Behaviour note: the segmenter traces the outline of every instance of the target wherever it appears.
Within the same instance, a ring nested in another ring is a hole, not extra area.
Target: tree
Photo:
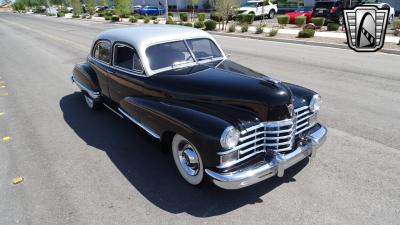
[[[194,16],[195,12],[196,5],[198,8],[199,0],[188,0],[190,5],[191,5],[192,10],[191,17],[191,21],[193,21]]]
[[[80,0],[72,0],[71,3],[74,13],[75,16],[79,16],[81,13],[81,4]]]
[[[233,15],[235,8],[239,7],[240,5],[240,4],[239,0],[217,0],[215,3],[215,10],[221,14],[223,22],[222,29],[225,30],[225,24],[228,24],[229,16],[232,15]]]
[[[96,11],[96,0],[86,0],[86,7],[87,11],[89,14],[90,15],[94,15]]]
[[[125,17],[123,16],[128,16],[131,12],[131,4],[132,4],[131,0],[114,0],[115,6],[115,13],[121,18]]]
[[[102,6],[108,6],[108,1],[106,0],[100,0],[99,5]]]

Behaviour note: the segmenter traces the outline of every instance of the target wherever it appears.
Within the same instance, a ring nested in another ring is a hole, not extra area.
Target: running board
[[[140,127],[145,130],[148,134],[157,139],[160,139],[160,137],[156,132],[151,129],[147,127],[143,124],[131,116],[126,112],[123,109],[119,108],[117,109],[126,117]]]
[[[117,115],[121,118],[124,118],[124,116],[115,110],[111,107],[104,103],[102,104],[109,109],[111,111]]]

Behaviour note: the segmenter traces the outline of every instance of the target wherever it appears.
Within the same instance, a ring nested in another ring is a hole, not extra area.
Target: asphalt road
[[[235,191],[226,191],[210,186],[194,188],[184,182],[178,175],[170,155],[161,153],[157,144],[136,126],[121,119],[107,110],[92,112],[87,109],[82,97],[70,81],[70,74],[74,64],[85,60],[94,37],[102,30],[120,25],[73,20],[11,14],[0,14],[0,113],[0,133],[1,137],[9,136],[10,140],[0,141],[0,224],[202,224],[400,224],[400,89],[399,56],[376,53],[359,54],[349,50],[317,47],[225,37],[216,37],[224,49],[231,54],[233,60],[276,78],[308,87],[317,91],[323,96],[324,102],[320,119],[329,129],[328,139],[313,162],[306,160],[287,171],[284,178],[274,178],[251,187]],[[23,176],[25,181],[17,185],[10,184],[15,176]]]

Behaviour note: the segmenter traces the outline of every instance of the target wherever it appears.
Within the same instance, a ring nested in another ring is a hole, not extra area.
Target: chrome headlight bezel
[[[235,147],[238,144],[240,136],[240,132],[235,127],[231,126],[228,126],[223,132],[221,136],[220,141],[221,146],[225,149],[231,149]]]
[[[322,103],[322,99],[320,95],[317,94],[313,96],[310,102],[310,103],[309,107],[311,112],[315,113],[320,111],[320,108]]]

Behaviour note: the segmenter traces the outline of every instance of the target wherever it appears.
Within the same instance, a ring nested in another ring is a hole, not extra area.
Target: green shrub
[[[248,24],[252,24],[254,21],[255,15],[253,14],[239,14],[237,18],[237,21],[241,24],[247,23]]]
[[[336,23],[328,23],[327,26],[327,30],[330,31],[337,31],[338,30],[340,25]]]
[[[281,26],[285,26],[285,25],[289,24],[290,18],[288,15],[281,15],[277,16],[278,25],[279,23]]]
[[[217,23],[216,21],[212,20],[206,20],[208,21],[204,22],[205,28],[205,30],[209,30],[212,31],[216,29]]]
[[[243,33],[248,31],[248,24],[246,23],[244,24],[242,24],[241,27],[241,32],[243,32]]]
[[[96,15],[98,15],[98,17],[104,17],[105,16],[105,12],[100,12]]]
[[[314,17],[316,18],[312,18],[312,23],[316,25],[318,27],[320,27],[324,25],[325,23],[325,18],[323,17]]]
[[[263,26],[262,25],[258,25],[256,28],[256,32],[254,33],[258,34],[262,34],[264,31]]]
[[[198,21],[194,23],[194,27],[197,28],[203,28],[205,26],[205,22],[199,21]]]
[[[210,16],[211,20],[213,20],[217,22],[222,22],[223,18],[221,14],[222,13],[216,12],[212,12]]]
[[[158,19],[154,19],[156,20],[153,20],[153,24],[159,24],[159,20]]]
[[[187,22],[188,20],[188,13],[186,12],[182,12],[178,15],[180,16],[180,20],[184,22]]]
[[[114,14],[110,11],[106,11],[105,14],[105,16],[112,16]]]
[[[63,12],[58,12],[57,15],[57,17],[64,17],[65,15],[65,13]]]
[[[176,24],[176,23],[173,18],[174,17],[169,16],[167,22],[166,20],[166,24]]]
[[[168,17],[174,17],[174,13],[172,12],[168,12]]]
[[[129,22],[134,23],[138,22],[137,21],[137,18],[135,16],[131,16],[129,19]]]
[[[399,30],[400,30],[400,18],[396,18],[398,19],[395,19],[393,25],[394,23],[394,29]]]
[[[138,18],[142,20],[146,18],[145,17],[144,15],[139,15],[139,17]]]
[[[80,18],[80,16],[75,14],[73,16],[72,14],[72,18]]]
[[[280,29],[274,28],[273,27],[269,33],[269,36],[272,37],[276,36],[278,34],[279,30]]]
[[[295,24],[300,27],[304,25],[305,23],[306,25],[307,17],[305,16],[297,16],[295,19]]]
[[[206,14],[204,13],[198,13],[197,16],[198,16],[198,20],[204,22],[206,18]]]
[[[88,16],[84,14],[80,16],[82,17],[80,18],[84,19]]]
[[[111,18],[112,16],[105,15],[104,18],[106,20],[111,20]]]
[[[56,14],[52,13],[48,13],[47,16],[56,16]]]
[[[156,16],[151,16],[152,21],[153,20],[157,20],[159,18]]]
[[[298,35],[299,38],[309,38],[314,37],[315,31],[316,30],[308,29],[303,30],[305,31],[300,31]]]
[[[118,22],[120,20],[119,16],[114,15],[111,17],[111,21],[114,22]]]
[[[232,32],[231,33],[236,31],[236,24],[231,24],[228,29],[228,32]]]
[[[149,17],[145,17],[144,22],[145,23],[149,23],[150,22],[150,18]]]
[[[193,24],[191,23],[183,23],[183,26],[192,27],[193,27]]]

